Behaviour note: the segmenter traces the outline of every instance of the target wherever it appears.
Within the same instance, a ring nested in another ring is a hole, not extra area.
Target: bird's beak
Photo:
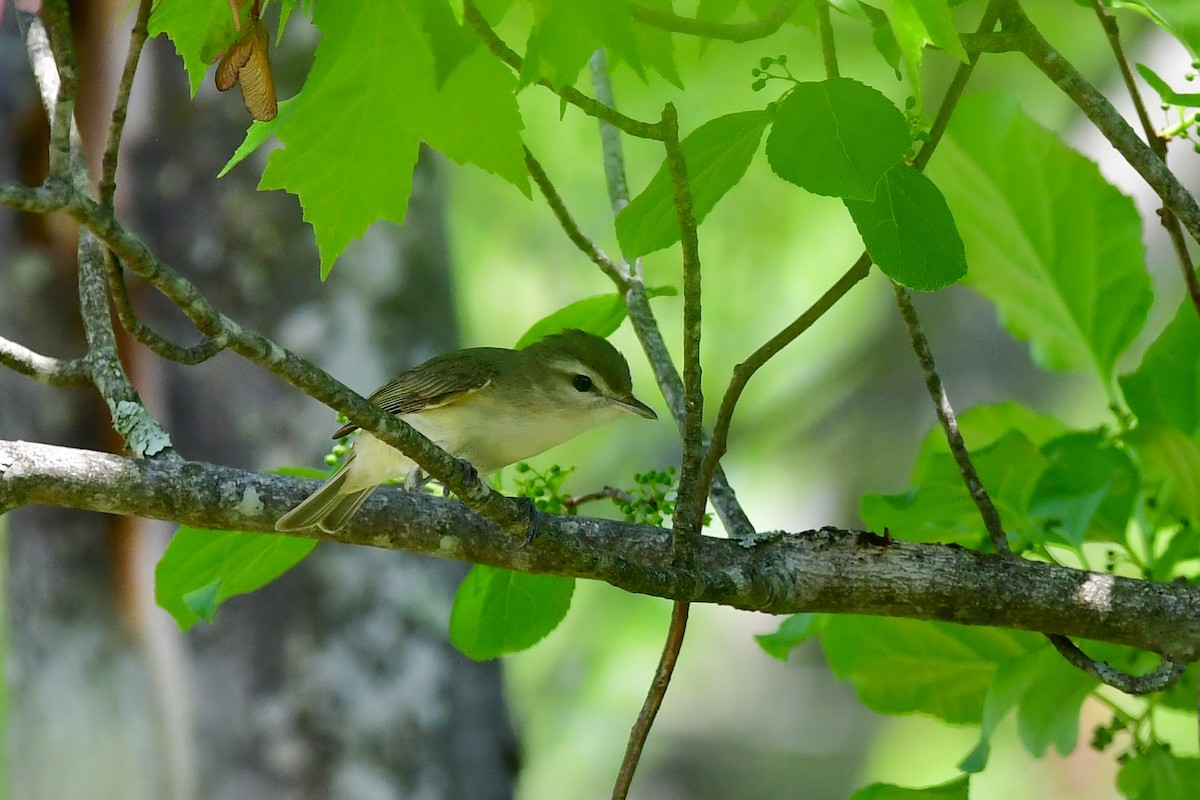
[[[653,420],[657,420],[657,414],[648,406],[632,396],[612,400],[614,405],[624,411],[641,417]]]

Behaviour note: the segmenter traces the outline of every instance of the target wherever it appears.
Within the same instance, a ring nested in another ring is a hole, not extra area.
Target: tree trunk
[[[384,798],[511,798],[516,748],[501,694],[499,665],[470,663],[445,642],[446,621],[462,565],[358,547],[324,544],[280,582],[223,606],[216,622],[181,635],[153,603],[150,571],[169,534],[156,524],[38,508],[15,511],[8,521],[9,751],[12,796],[18,798]],[[444,220],[444,188],[436,155],[423,154],[405,227],[377,225],[344,258],[326,285],[319,284],[313,239],[290,195],[253,191],[265,156],[214,179],[249,122],[237,94],[217,95],[207,83],[191,102],[180,65],[166,43],[155,41],[143,56],[122,154],[118,207],[158,253],[196,282],[225,312],[303,354],[364,394],[404,367],[455,346],[456,331]],[[198,367],[179,367],[128,341],[124,359],[142,395],[184,456],[257,468],[319,463],[335,425],[332,413],[227,352]],[[28,219],[0,215],[0,263],[7,264],[0,301],[0,331],[42,352],[65,357],[81,353],[70,259],[61,231],[16,227]],[[0,436],[116,448],[103,405],[88,391],[44,387],[11,373],[0,373]],[[0,30],[0,135],[12,142],[25,124],[32,154],[39,154],[45,136],[11,12]],[[145,320],[177,343],[195,340],[183,316],[142,286],[130,287]],[[125,25],[101,18],[76,30],[82,49],[88,30],[115,40],[88,39],[95,53],[108,46],[123,56]],[[307,57],[273,53],[283,95],[288,93],[289,61]],[[16,152],[0,154],[0,178],[16,177]],[[100,125],[85,126],[84,137],[104,136]]]

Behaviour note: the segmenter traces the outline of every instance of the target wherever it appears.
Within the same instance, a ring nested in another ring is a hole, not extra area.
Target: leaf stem
[[[820,40],[826,78],[830,79],[839,77],[839,67],[829,5],[829,0],[812,0],[816,10]]]

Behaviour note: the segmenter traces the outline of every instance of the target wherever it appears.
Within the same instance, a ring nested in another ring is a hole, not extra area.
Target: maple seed
[[[219,91],[227,91],[240,81],[244,104],[252,116],[258,121],[268,121],[277,117],[278,109],[273,78],[268,56],[268,35],[266,27],[258,18],[251,18],[241,36],[220,59],[214,76],[216,87]]]

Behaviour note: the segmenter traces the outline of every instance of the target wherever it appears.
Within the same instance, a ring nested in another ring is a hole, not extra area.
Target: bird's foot
[[[519,497],[515,499],[522,506],[529,518],[529,526],[527,534],[522,544],[522,547],[529,545],[537,536],[540,532],[541,524],[541,516],[532,499],[527,497]]]

